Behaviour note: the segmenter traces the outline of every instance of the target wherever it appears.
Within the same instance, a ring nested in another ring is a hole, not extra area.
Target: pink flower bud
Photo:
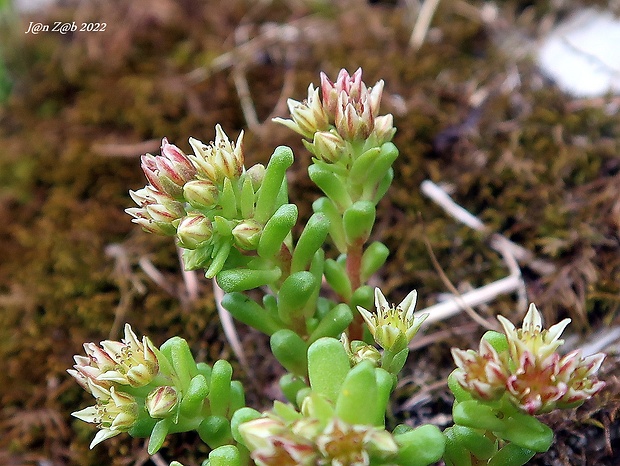
[[[213,232],[211,221],[201,214],[192,214],[183,218],[180,223],[177,230],[177,236],[182,247],[186,249],[195,249],[211,239]]]
[[[173,413],[178,404],[179,398],[177,391],[173,386],[161,386],[148,393],[145,404],[147,410],[150,416],[155,419],[163,418],[167,417]]]

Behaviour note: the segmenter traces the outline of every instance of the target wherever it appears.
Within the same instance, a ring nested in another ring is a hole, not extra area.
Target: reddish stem
[[[361,238],[356,240],[353,244],[348,245],[346,268],[353,292],[361,286],[361,262],[364,242]],[[354,318],[348,329],[349,331],[349,338],[352,340],[363,340],[363,317],[353,309]]]

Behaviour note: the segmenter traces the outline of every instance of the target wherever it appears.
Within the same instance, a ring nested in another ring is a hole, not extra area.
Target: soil
[[[505,262],[482,235],[455,221],[419,192],[425,178],[441,184],[461,206],[550,266],[544,274],[530,262],[521,264],[528,300],[536,303],[548,323],[569,316],[573,321],[567,332],[574,347],[593,342],[620,324],[620,100],[611,94],[597,99],[576,99],[562,93],[537,70],[530,52],[543,33],[574,9],[608,2],[441,1],[420,47],[409,45],[418,12],[414,1],[310,0],[243,1],[108,0],[104,2],[64,1],[44,12],[0,16],[0,53],[7,71],[0,84],[12,83],[0,107],[0,356],[0,463],[8,465],[135,465],[177,459],[187,466],[200,464],[209,452],[195,434],[184,434],[168,439],[159,458],[149,460],[143,440],[121,435],[89,450],[94,428],[69,416],[71,412],[88,405],[91,399],[66,372],[85,342],[119,337],[124,321],[159,345],[174,334],[185,337],[199,360],[235,359],[220,327],[209,281],[199,275],[199,296],[188,294],[173,241],[142,232],[122,210],[133,205],[127,191],[145,186],[138,156],[146,152],[157,153],[162,136],[189,152],[188,137],[212,141],[216,122],[233,138],[244,129],[247,165],[267,161],[276,145],[291,145],[297,158],[290,172],[291,199],[300,206],[301,223],[310,216],[310,202],[320,195],[307,179],[308,154],[295,134],[271,122],[271,117],[287,115],[286,98],[304,99],[308,83],[318,84],[320,70],[335,78],[340,68],[363,69],[365,83],[386,82],[381,112],[393,114],[397,131],[394,141],[401,151],[391,189],[380,204],[373,238],[383,240],[392,252],[388,264],[373,280],[394,303],[417,288],[420,308],[431,305],[448,289],[431,260],[426,241],[452,284],[462,293],[509,275]],[[454,366],[448,349],[475,347],[484,330],[464,314],[426,328],[396,391],[389,423],[450,425],[451,400],[443,381]],[[617,343],[603,349],[609,354],[599,376],[609,382],[604,392],[577,410],[545,416],[557,434],[553,448],[530,462],[539,465],[619,465],[620,360]],[[249,405],[268,408],[281,368],[269,355],[267,339],[239,324],[242,345],[254,371],[251,375],[235,364],[235,376],[247,386]],[[527,308],[513,295],[506,295],[477,309],[489,321],[499,313],[519,323]],[[27,33],[31,22],[53,23],[106,23],[105,30]]]

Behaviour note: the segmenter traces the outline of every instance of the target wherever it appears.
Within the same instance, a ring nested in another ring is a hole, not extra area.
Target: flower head
[[[561,358],[557,353],[553,353],[544,360],[538,360],[529,352],[524,352],[517,369],[507,380],[508,393],[511,400],[517,407],[531,415],[545,413],[557,408],[568,408],[579,406],[584,401],[600,391],[606,384],[594,377],[604,359],[604,355],[599,353],[586,358],[581,358],[580,350],[576,350]]]
[[[356,140],[368,138],[375,128],[375,120],[378,115],[384,84],[382,80],[378,81],[372,88],[368,88],[362,80],[362,71],[360,67],[351,77],[345,69],[341,70],[335,83],[331,81],[325,74],[321,72],[321,85],[323,101],[323,105],[339,133],[346,140]],[[386,136],[389,131],[383,127],[382,132]],[[387,123],[382,121],[382,127]]]
[[[452,354],[458,367],[454,374],[461,386],[478,399],[489,400],[497,399],[505,395],[519,409],[531,415],[545,413],[557,408],[568,408],[577,406],[601,390],[605,386],[604,382],[598,380],[595,376],[605,356],[600,353],[582,359],[580,351],[574,351],[562,357],[556,350],[564,342],[559,337],[570,321],[566,319],[548,329],[543,329],[541,315],[533,304],[529,308],[521,328],[517,329],[503,316],[498,317],[505,331],[508,349],[500,354],[483,338],[478,352],[453,349]]]
[[[359,306],[357,308],[368,326],[370,331],[374,338],[376,343],[385,349],[391,349],[401,334],[404,339],[406,344],[412,340],[427,316],[426,314],[421,316],[414,316],[414,310],[418,293],[415,290],[409,293],[398,306],[389,305],[386,299],[379,288],[375,288],[375,301],[376,313],[372,313],[365,309]]]

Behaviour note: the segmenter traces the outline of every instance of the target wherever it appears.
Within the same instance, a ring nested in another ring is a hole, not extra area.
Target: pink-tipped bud
[[[171,197],[178,200],[182,200],[182,187],[188,181],[194,178],[196,170],[189,160],[178,147],[168,143],[167,139],[163,138],[161,148],[162,156],[154,156],[150,154],[146,154],[141,157],[142,164],[142,168],[147,179],[154,189]]]
[[[210,220],[201,214],[192,214],[183,218],[180,223],[177,230],[177,238],[178,236],[180,246],[186,249],[195,249],[210,240],[213,234],[213,228]]]
[[[374,118],[369,105],[367,99],[359,100],[350,100],[344,91],[342,91],[338,100],[338,105],[336,109],[335,120],[336,129],[343,139],[351,141],[366,139],[372,132],[374,128]]]
[[[176,389],[171,386],[160,386],[149,393],[146,399],[145,406],[150,416],[155,419],[158,419],[167,417],[174,413],[176,408],[178,405],[179,397]]]
[[[373,135],[376,139],[375,145],[379,146],[383,144],[392,140],[396,131],[393,125],[393,118],[392,114],[385,114],[387,115],[377,116],[374,121],[374,130],[371,136],[371,138]]]

